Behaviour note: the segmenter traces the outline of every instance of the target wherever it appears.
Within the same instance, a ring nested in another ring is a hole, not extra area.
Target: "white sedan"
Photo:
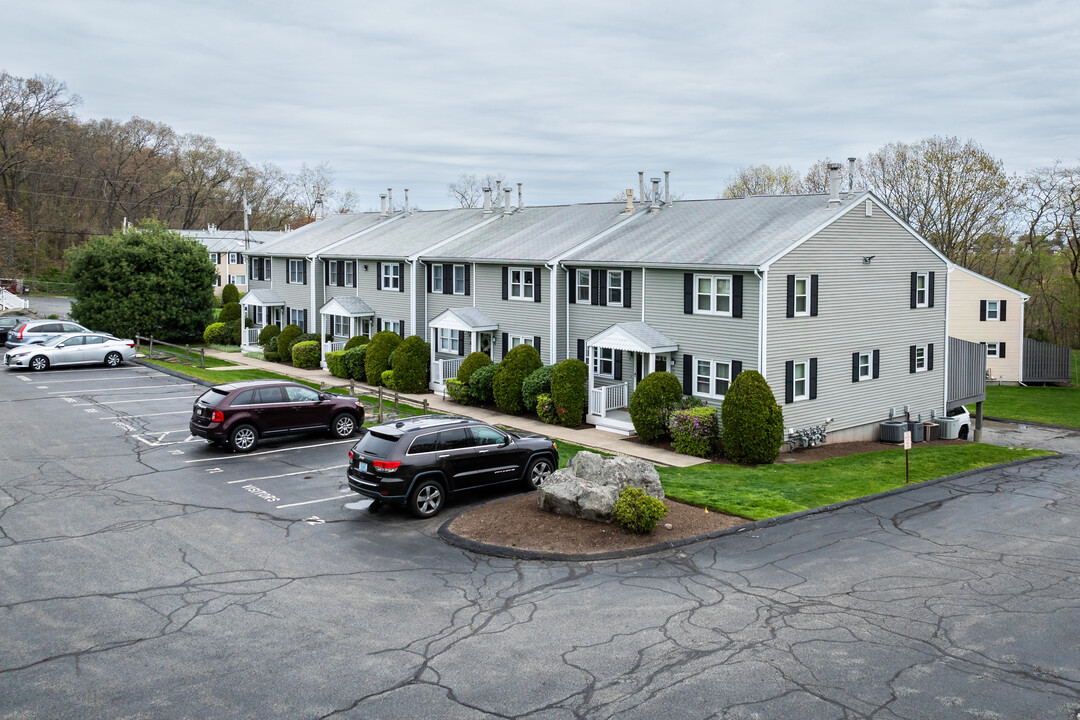
[[[4,356],[4,365],[10,368],[29,368],[35,371],[42,371],[52,366],[102,363],[110,367],[115,367],[135,357],[134,341],[129,339],[122,340],[103,333],[66,333],[49,338],[44,343],[10,349]]]

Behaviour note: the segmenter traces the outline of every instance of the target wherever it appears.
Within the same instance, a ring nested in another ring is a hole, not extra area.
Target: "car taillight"
[[[135,343],[133,342],[129,342],[125,344],[129,347],[134,347],[135,345]]]
[[[22,338],[23,340],[23,333],[26,327],[25,323],[18,328],[18,333],[17,338],[21,340]]]
[[[389,473],[394,471],[400,467],[401,463],[400,461],[390,461],[374,460],[373,465],[377,471]]]
[[[354,454],[353,450],[349,450],[348,455],[348,456],[350,460],[354,459]]]
[[[224,422],[224,416],[223,412],[215,409],[212,413],[211,420],[213,422]]]

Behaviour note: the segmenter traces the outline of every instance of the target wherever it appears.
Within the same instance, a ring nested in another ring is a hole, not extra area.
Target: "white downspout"
[[[572,353],[571,347],[570,314],[569,301],[565,302],[566,328],[566,354],[567,358],[576,357],[576,349]],[[571,269],[564,266],[564,270],[566,275],[566,281],[568,288],[568,296],[571,282]],[[574,290],[576,294],[576,287]]]
[[[758,358],[759,370],[763,378],[767,379],[766,365],[767,361],[767,285],[768,269],[762,270],[755,268],[754,273],[759,280],[759,356]]]
[[[641,267],[642,273],[641,308],[641,319],[642,323],[646,323],[646,313],[645,309],[646,301],[646,268],[644,265]],[[655,362],[655,354],[652,354],[653,358]]]
[[[1019,346],[1019,361],[1017,381],[1021,385],[1023,385],[1024,350],[1024,330],[1025,324],[1024,312],[1027,298],[1021,298],[1020,315],[1020,324],[1021,332]]]
[[[557,360],[557,331],[556,327],[557,319],[557,299],[556,295],[557,285],[557,280],[556,265],[546,261],[545,266],[549,271],[549,301],[550,305],[549,314],[549,329],[550,333],[549,352],[549,365],[554,365]],[[569,327],[567,331],[569,335]]]
[[[410,285],[409,289],[410,303],[410,311],[409,324],[411,328],[405,328],[407,335],[416,334],[416,325],[415,321],[416,317],[416,278],[417,262],[412,259],[406,258],[406,262],[410,267]]]
[[[310,305],[312,312],[317,313],[316,296],[316,278],[322,276],[316,276],[315,269],[315,263],[317,256],[317,252],[307,256],[310,266],[310,272],[307,279],[310,285]],[[322,322],[321,321],[321,312],[320,315],[319,357],[320,365],[325,366],[325,360],[323,356],[323,348],[324,336],[321,331]]]
[[[946,287],[945,310],[945,328],[943,375],[943,415],[947,415],[948,411],[949,367],[950,360],[949,343],[949,323],[950,319],[949,314],[949,301],[951,298],[951,275],[955,266],[949,263],[946,268]]]

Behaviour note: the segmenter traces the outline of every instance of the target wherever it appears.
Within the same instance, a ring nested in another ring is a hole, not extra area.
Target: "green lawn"
[[[155,349],[155,355],[159,352],[169,354],[178,358],[182,361],[186,358],[188,362],[194,363],[197,369],[200,362],[200,355],[197,349],[193,349],[189,352],[182,349],[172,348],[166,346],[158,345]],[[227,367],[235,367],[236,363],[212,357],[208,355],[204,357],[206,368]],[[166,362],[166,366],[175,365]]]
[[[905,461],[903,448],[859,454],[806,464],[778,464],[749,467],[705,464],[686,468],[658,467],[665,493],[672,499],[756,520],[777,516],[866,496],[903,486],[905,482]],[[1045,451],[972,444],[916,448],[910,452],[911,479],[914,483],[1022,458],[1052,454]]]
[[[995,417],[1080,428],[1080,386],[1067,387],[1033,386],[986,386],[986,397],[983,414]]]
[[[555,442],[557,450],[559,454],[559,467],[564,468],[570,459],[575,456],[578,452],[587,451],[610,457],[610,454],[596,449],[579,445],[563,440],[556,439]]]

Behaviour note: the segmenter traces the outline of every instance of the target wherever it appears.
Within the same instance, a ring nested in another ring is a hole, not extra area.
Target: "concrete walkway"
[[[535,417],[511,416],[494,410],[461,405],[441,395],[431,394],[401,394],[401,400],[420,407],[426,399],[430,409],[437,412],[472,417],[492,424],[509,426],[521,430],[617,454],[640,458],[656,465],[687,467],[705,463],[703,459],[675,453],[668,450],[643,444],[624,437],[590,427],[586,429],[570,429],[544,423]],[[222,371],[221,382],[229,382],[228,371],[244,368],[258,369],[281,374],[328,387],[347,385],[349,381],[338,378],[321,369],[302,369],[232,353],[206,349],[205,355],[238,364],[233,368],[207,368],[211,371]],[[354,381],[356,392],[365,395],[377,395],[378,388]]]

